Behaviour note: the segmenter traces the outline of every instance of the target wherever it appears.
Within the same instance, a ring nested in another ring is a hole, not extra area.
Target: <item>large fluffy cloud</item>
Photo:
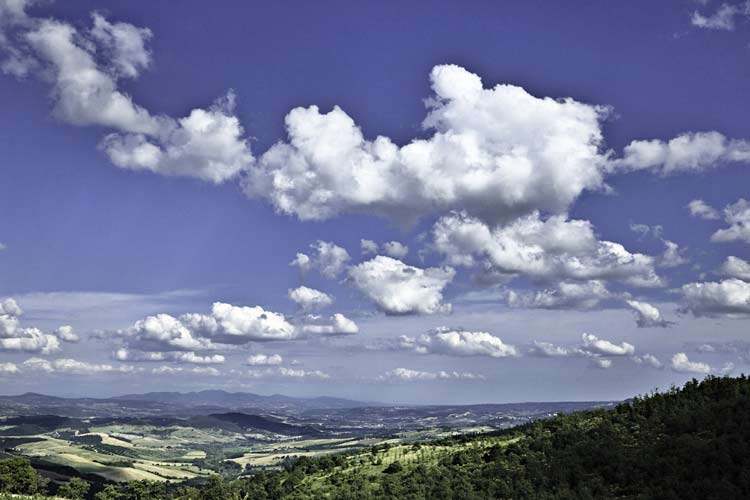
[[[144,134],[108,134],[100,145],[114,164],[121,168],[152,171],[164,175],[190,176],[214,183],[220,183],[235,176],[251,163],[252,157],[249,147],[244,138],[244,130],[234,112],[234,96],[231,92],[224,98],[219,100],[208,109],[195,108],[187,116],[175,121],[160,120],[161,128],[151,137]]]
[[[600,121],[606,109],[569,99],[537,98],[518,86],[506,85],[484,88],[480,77],[456,65],[442,65],[434,68],[429,76],[434,94],[428,101],[429,112],[423,123],[424,128],[434,133],[426,139],[416,139],[401,148],[386,136],[367,141],[352,118],[338,107],[322,114],[316,106],[293,109],[286,117],[288,141],[278,143],[261,156],[245,182],[245,190],[250,196],[268,198],[280,212],[295,215],[303,220],[325,219],[344,212],[369,212],[408,221],[428,212],[460,208],[489,220],[503,220],[538,209],[556,212],[564,211],[585,189],[598,189],[603,185],[602,174],[606,160],[599,150],[602,139]]]
[[[216,342],[231,344],[242,344],[252,341],[289,340],[295,337],[297,333],[295,327],[282,314],[264,310],[261,306],[237,306],[230,304],[218,302],[213,304],[211,314],[207,315],[191,313],[181,316],[181,321],[191,330]]]
[[[487,332],[479,331],[472,331],[442,327],[414,338],[406,336],[399,337],[399,346],[423,354],[431,353],[458,356],[487,356],[497,358],[518,356],[518,351],[514,346],[506,344],[499,338]]]
[[[37,22],[32,30],[25,33],[23,37],[38,58],[48,64],[52,80],[55,105],[54,113],[59,118],[75,125],[98,125],[117,129],[125,132],[155,134],[160,128],[159,119],[151,115],[148,111],[134,103],[130,97],[117,89],[116,77],[98,66],[91,52],[76,42],[82,36],[72,25],[52,19],[45,19]]]
[[[750,283],[735,278],[731,278],[718,282],[701,282],[689,283],[682,286],[681,290],[685,303],[685,310],[690,311],[696,316],[741,318],[750,315]]]
[[[15,2],[12,9],[5,2],[3,9],[24,22],[14,21],[12,33],[6,33],[0,46],[7,54],[3,69],[20,77],[33,72],[52,84],[55,116],[64,121],[77,125],[95,125],[114,130],[101,142],[101,147],[115,165],[123,168],[152,171],[165,175],[189,176],[216,183],[222,182],[235,176],[253,161],[241,124],[233,112],[234,96],[232,92],[208,109],[196,108],[183,118],[176,119],[166,116],[152,114],[119,88],[119,79],[135,77],[150,64],[151,56],[146,44],[151,37],[150,30],[121,22],[112,23],[101,15],[93,14],[93,28],[83,33],[69,23],[54,19],[39,19],[25,16],[23,2]]]
[[[212,349],[216,347],[208,340],[197,336],[194,330],[185,325],[182,321],[168,314],[159,314],[136,321],[131,327],[117,332],[126,339],[129,346],[135,349],[146,351],[187,351]]]
[[[142,351],[148,353],[147,358],[152,361],[169,360],[185,362],[198,362],[198,358],[193,352],[219,349],[222,344],[245,344],[252,341],[289,340],[298,336],[297,328],[288,321],[282,314],[264,310],[261,306],[236,306],[228,303],[216,302],[212,305],[211,314],[189,313],[177,318],[167,314],[161,314],[150,316],[136,322],[129,328],[115,332],[125,340],[125,351]],[[167,354],[175,351],[185,351],[191,354]],[[135,352],[129,355],[139,357]]]
[[[635,286],[658,286],[663,283],[654,271],[655,259],[646,255],[630,252],[618,243],[598,240],[590,222],[583,220],[567,220],[565,216],[553,216],[543,220],[537,211],[505,225],[491,227],[480,220],[463,213],[453,213],[440,219],[433,228],[434,247],[453,265],[471,266],[477,263],[477,259],[485,260],[496,270],[509,275],[523,275],[539,280],[620,280]]]
[[[0,338],[0,350],[31,352],[36,352],[44,354],[49,354],[60,350],[60,343],[56,336],[43,333],[40,329],[33,328],[20,328],[16,330],[13,337]]]
[[[0,299],[0,350],[15,351],[49,354],[60,350],[60,342],[56,334],[48,334],[35,327],[21,327],[20,317],[24,312],[13,298]],[[68,326],[64,326],[60,328],[67,331]]]
[[[387,314],[430,314],[451,311],[451,305],[443,302],[443,290],[453,279],[455,272],[451,267],[423,269],[407,265],[400,261],[386,256],[377,256],[372,259],[349,268],[349,276],[353,284]]]

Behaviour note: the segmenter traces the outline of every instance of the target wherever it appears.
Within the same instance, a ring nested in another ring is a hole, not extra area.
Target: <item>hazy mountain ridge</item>
[[[300,398],[276,394],[267,396],[243,392],[230,392],[219,390],[207,390],[195,392],[152,392],[140,394],[128,394],[106,398],[75,397],[69,398],[33,393],[0,396],[0,411],[4,414],[54,414],[74,417],[128,415],[162,415],[171,414],[185,416],[218,413],[228,410],[240,410],[244,412],[259,413],[300,414],[308,410],[346,409],[370,406],[374,404],[385,406],[379,403],[371,403],[331,397]]]

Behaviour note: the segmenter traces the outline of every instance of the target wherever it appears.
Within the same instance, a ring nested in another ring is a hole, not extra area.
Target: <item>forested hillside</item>
[[[750,380],[744,376],[737,378],[714,378],[688,382],[685,387],[634,399],[611,410],[595,410],[559,416],[492,435],[468,436],[435,442],[374,448],[367,453],[289,460],[284,469],[229,481],[216,477],[207,484],[191,486],[141,482],[109,486],[94,495],[98,499],[125,499],[168,498],[205,499],[407,498],[411,499],[534,498],[613,498],[714,499],[750,498]],[[33,481],[27,468],[23,474],[12,474],[7,463],[0,470],[0,489],[17,493],[47,491],[52,494],[55,488]],[[24,468],[20,460],[12,466]],[[16,484],[23,477],[23,485]]]

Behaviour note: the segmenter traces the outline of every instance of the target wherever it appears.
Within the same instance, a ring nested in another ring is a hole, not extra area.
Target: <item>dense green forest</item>
[[[708,378],[702,381],[692,380],[682,388],[635,398],[610,410],[598,410],[562,415],[491,435],[464,436],[441,441],[410,445],[408,449],[377,448],[365,453],[288,460],[283,470],[255,474],[230,481],[216,476],[207,483],[194,485],[140,482],[106,486],[98,492],[90,491],[83,480],[57,486],[45,483],[24,459],[0,461],[0,491],[19,493],[49,493],[70,498],[123,499],[296,499],[319,498],[354,499],[385,498],[433,499],[533,498],[538,499],[580,498],[707,499],[750,498],[750,378]]]

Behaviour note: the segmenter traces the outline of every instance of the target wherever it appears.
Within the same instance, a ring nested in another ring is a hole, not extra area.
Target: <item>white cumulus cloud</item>
[[[683,352],[679,352],[672,357],[671,364],[671,368],[675,371],[683,373],[706,374],[711,373],[711,368],[708,364],[701,362],[696,362],[690,361],[687,355]]]
[[[495,358],[514,357],[519,355],[518,350],[513,346],[505,343],[498,337],[487,332],[479,331],[470,331],[445,327],[441,327],[415,338],[403,336],[399,339],[400,347],[412,350],[419,353],[427,353],[457,356],[486,356]]]
[[[692,312],[696,316],[719,317],[745,317],[750,315],[750,283],[736,278],[730,278],[719,282],[696,282],[683,285],[681,290],[685,303],[685,310]]]
[[[383,252],[387,255],[394,258],[399,259],[403,259],[409,253],[409,248],[405,245],[400,242],[396,241],[391,241],[383,244]]]
[[[658,139],[633,141],[625,147],[623,158],[613,162],[616,168],[622,168],[628,170],[640,170],[649,169],[663,175],[686,172],[700,172],[719,167],[726,163],[737,162],[745,163],[750,161],[750,142],[744,140],[730,139],[715,131],[706,132],[688,133],[678,136],[666,142]]]
[[[265,355],[267,354],[257,353],[249,356],[246,361],[247,364],[253,366],[274,366],[279,365],[283,362],[283,358],[279,354]]]
[[[578,309],[582,310],[594,308],[603,300],[609,298],[611,294],[602,281],[596,280],[581,282],[561,282],[551,288],[530,292],[519,292],[512,290],[508,290],[505,295],[506,302],[512,307],[548,309]]]
[[[0,299],[0,351],[17,351],[46,354],[50,354],[60,350],[60,342],[56,334],[48,334],[35,327],[21,327],[20,316],[23,315],[23,310],[13,298]]]
[[[747,261],[734,256],[728,256],[720,268],[720,272],[725,276],[732,278],[736,278],[745,281],[750,282],[750,262]]]
[[[398,260],[384,256],[377,256],[372,259],[349,268],[349,276],[353,284],[387,314],[429,314],[450,312],[452,306],[443,302],[443,290],[453,279],[455,272],[451,267],[423,269],[408,265]]]
[[[297,253],[295,259],[289,264],[299,268],[303,273],[315,268],[324,276],[332,279],[337,277],[345,268],[351,257],[345,249],[331,242],[327,242],[319,240],[310,245],[312,256],[304,253]]]
[[[290,368],[282,366],[268,367],[270,368],[248,370],[246,375],[251,378],[261,379],[274,378],[278,379],[307,380],[327,380],[331,378],[329,374],[320,370],[308,370],[296,368]]]
[[[701,218],[707,220],[716,220],[720,218],[719,212],[714,208],[709,205],[704,201],[700,199],[695,199],[688,203],[687,207],[691,215],[695,217]]]
[[[377,254],[379,249],[378,245],[375,241],[366,239],[361,239],[360,242],[361,250],[363,255]]]
[[[55,335],[61,340],[65,342],[72,343],[76,343],[80,341],[80,337],[75,332],[72,326],[68,325],[62,325],[55,330]]]
[[[289,340],[296,336],[296,329],[282,314],[268,311],[259,306],[237,306],[227,303],[215,302],[209,315],[192,313],[181,316],[180,320],[189,330],[216,342],[230,344],[243,344],[250,341]]]
[[[433,372],[409,369],[401,367],[388,371],[377,377],[377,381],[392,382],[411,382],[424,381],[447,380],[482,380],[485,378],[483,375],[471,372],[449,371],[443,371]]]
[[[651,304],[645,302],[634,300],[627,300],[626,302],[635,313],[636,323],[639,328],[659,327],[664,328],[671,326],[674,323],[664,319],[659,309]]]
[[[332,304],[333,300],[329,295],[321,291],[304,286],[288,291],[288,295],[291,300],[300,306],[303,310],[307,311],[324,308]]]
[[[140,28],[127,23],[119,22],[111,23],[102,15],[95,12],[92,16],[93,20],[93,26],[90,32],[92,37],[101,47],[105,53],[104,55],[113,66],[112,70],[121,76],[133,78],[138,76],[141,71],[150,65],[152,58],[146,43],[152,38],[152,32],[147,28]]]
[[[99,364],[86,362],[68,358],[61,358],[50,361],[40,358],[30,358],[22,363],[22,367],[29,370],[42,371],[48,373],[57,373],[81,375],[91,375],[101,373],[129,373],[134,371],[133,367],[126,365],[121,365]]]
[[[302,327],[302,331],[309,334],[329,336],[344,335],[349,335],[359,333],[359,326],[352,320],[340,313],[336,313],[328,317],[313,315],[308,315],[305,319],[305,323]]]
[[[704,15],[697,11],[694,11],[691,16],[691,24],[696,27],[703,29],[731,31],[735,30],[736,18],[750,16],[750,2],[743,2],[735,4],[722,3],[713,14]]]
[[[0,375],[14,374],[19,373],[19,370],[17,365],[13,363],[9,362],[3,362],[1,363],[0,364]]]
[[[534,279],[554,281],[567,280],[619,280],[635,286],[653,287],[663,285],[662,281],[655,271],[655,258],[646,255],[630,252],[618,243],[598,240],[590,222],[583,220],[567,220],[565,216],[552,216],[545,220],[536,212],[502,226],[492,227],[463,213],[455,213],[441,218],[433,228],[434,249],[445,255],[449,264],[462,266],[475,266],[479,259],[488,262],[495,270],[508,275],[523,275]]]
[[[663,364],[658,358],[651,354],[648,353],[641,356],[633,356],[632,358],[635,363],[640,364],[644,364],[652,367],[656,369],[660,369],[663,368]]]
[[[595,335],[584,333],[582,336],[582,343],[583,347],[591,352],[607,356],[622,356],[631,355],[634,353],[635,349],[633,345],[626,342],[616,344],[610,341],[604,339],[600,339]]]
[[[559,99],[535,97],[520,87],[508,84],[485,88],[479,76],[455,65],[435,66],[430,74],[433,96],[427,101],[429,112],[422,125],[433,134],[425,139],[416,139],[400,147],[387,137],[379,136],[373,140],[366,139],[352,118],[337,106],[325,114],[315,106],[293,109],[286,117],[288,141],[277,143],[261,156],[245,181],[247,195],[269,199],[279,212],[295,215],[302,220],[318,220],[349,212],[374,213],[409,223],[427,213],[461,208],[487,220],[505,220],[538,209],[554,212],[564,212],[584,190],[602,188],[606,157],[600,151],[602,136],[600,122],[607,112],[606,108],[578,102],[570,98]]]
[[[0,46],[8,54],[2,69],[19,77],[32,73],[51,83],[55,117],[72,124],[101,126],[112,130],[99,145],[115,165],[127,169],[152,171],[164,175],[190,176],[217,184],[236,176],[254,160],[238,119],[234,114],[234,95],[231,91],[208,109],[194,108],[187,116],[177,119],[168,116],[152,114],[119,88],[120,78],[134,78],[152,62],[147,44],[152,35],[150,30],[121,22],[111,22],[99,14],[93,14],[93,25],[90,30],[80,31],[69,23],[51,18],[42,19],[30,18],[24,14],[26,23],[15,23],[18,33],[4,37],[6,42]],[[23,12],[23,6],[15,10]]]
[[[711,241],[716,242],[724,242],[741,241],[746,243],[750,243],[750,202],[744,199],[740,199],[733,204],[728,205],[724,210],[724,218],[729,227],[717,231],[711,236]]]

